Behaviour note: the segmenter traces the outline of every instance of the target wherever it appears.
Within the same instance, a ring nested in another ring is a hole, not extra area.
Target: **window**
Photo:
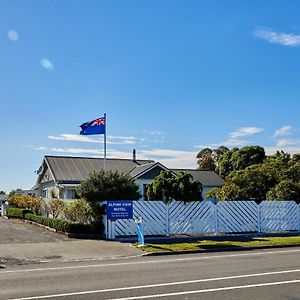
[[[75,199],[75,190],[73,190],[69,189],[68,191],[67,189],[67,199]]]
[[[42,192],[42,196],[43,198],[47,198],[47,189],[43,189]]]

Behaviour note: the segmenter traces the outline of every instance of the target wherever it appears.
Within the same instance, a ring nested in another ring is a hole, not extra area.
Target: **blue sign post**
[[[138,240],[139,246],[145,247],[143,246],[145,246],[144,239],[144,235],[142,225],[142,217],[137,217],[137,219],[135,221],[137,225]]]
[[[119,200],[117,201],[107,201],[106,211],[107,213],[107,218],[108,220],[127,219],[133,219],[133,205],[132,201],[123,200]]]

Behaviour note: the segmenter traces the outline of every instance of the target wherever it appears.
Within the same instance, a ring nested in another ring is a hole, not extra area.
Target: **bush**
[[[10,207],[6,209],[6,216],[10,218],[19,218],[24,219],[26,214],[31,213],[32,213],[32,211],[27,209],[15,208]]]
[[[48,203],[44,204],[45,209],[46,207],[47,215],[50,214],[51,214],[53,218],[58,218],[58,217],[64,210],[66,206],[66,205],[65,201],[60,199],[54,198],[55,199],[51,199]]]
[[[103,233],[103,227],[95,227],[92,225],[88,224],[84,224],[72,223],[62,219],[56,219],[39,216],[31,213],[27,213],[25,216],[25,219],[47,226],[61,232],[83,234],[90,234],[99,233],[99,234]]]
[[[75,223],[80,223],[87,224],[91,223],[92,219],[92,212],[90,207],[88,203],[83,199],[77,199],[79,200],[75,200],[68,203],[67,206],[64,211],[65,217],[68,220]]]
[[[38,197],[34,195],[25,195],[15,194],[10,196],[8,201],[9,203],[9,205],[11,205],[17,208],[21,208],[28,209],[32,211],[37,214],[40,213],[40,212],[42,205],[43,202],[41,197]]]

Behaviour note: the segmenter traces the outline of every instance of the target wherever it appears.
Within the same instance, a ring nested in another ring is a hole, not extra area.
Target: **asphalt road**
[[[240,252],[225,252],[205,254],[141,257],[93,262],[60,264],[51,264],[23,266],[0,270],[0,299],[130,299],[252,299],[300,299],[300,247],[267,250]]]

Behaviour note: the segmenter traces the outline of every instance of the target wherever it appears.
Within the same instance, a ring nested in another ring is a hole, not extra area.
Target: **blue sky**
[[[299,1],[177,1],[123,1],[62,1],[58,0],[30,1],[0,0],[0,93],[1,105],[0,190],[10,191],[15,188],[31,188],[35,183],[37,170],[44,155],[103,156],[102,136],[79,137],[79,125],[107,113],[108,157],[131,158],[132,149],[137,148],[137,158],[149,158],[161,161],[168,167],[196,167],[195,155],[203,147],[259,145],[265,147],[268,154],[280,149],[291,153],[300,152],[299,100],[300,92],[300,36]]]

